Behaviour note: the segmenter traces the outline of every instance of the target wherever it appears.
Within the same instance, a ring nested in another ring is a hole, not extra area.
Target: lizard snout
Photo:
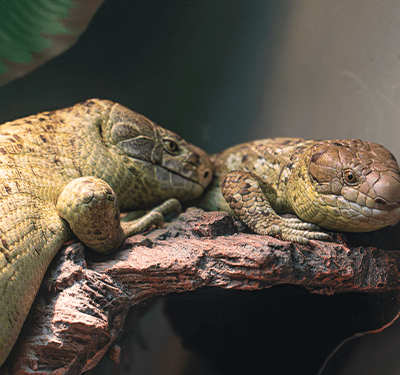
[[[378,180],[376,182],[373,187],[376,197],[374,198],[375,208],[383,210],[391,210],[400,208],[400,181],[398,175],[390,172],[385,173],[381,173]]]
[[[191,169],[195,167],[196,178],[203,188],[207,187],[211,181],[213,177],[213,166],[208,155],[204,151],[200,149],[195,146],[192,146],[192,154],[188,155],[187,162],[187,168]]]
[[[207,160],[205,161],[204,161],[198,166],[197,171],[199,182],[204,188],[208,186],[212,179],[213,175],[213,171],[211,163]]]

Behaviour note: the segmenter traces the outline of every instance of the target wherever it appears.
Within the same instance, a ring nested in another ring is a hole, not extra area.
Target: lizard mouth
[[[375,226],[379,228],[390,225],[396,225],[400,220],[400,207],[389,209],[391,210],[385,209],[372,208],[372,209],[363,207],[361,211],[364,216],[368,219],[368,223]]]
[[[211,181],[213,177],[213,169],[212,165],[204,151],[192,146],[197,152],[192,152],[184,157],[179,159],[171,157],[167,155],[163,159],[160,165],[171,173],[179,175],[192,181],[201,185],[204,190],[207,187]]]
[[[191,177],[191,173],[189,172],[187,176],[183,173],[183,177],[187,178],[194,182],[199,183],[204,189],[208,186],[211,181],[213,176],[212,173],[211,169],[205,166],[199,170],[198,165],[190,162],[188,162],[185,169],[192,171],[195,171],[194,176],[196,177]],[[175,173],[179,175],[177,172],[166,167],[164,168],[168,169],[171,173]]]
[[[337,202],[337,207],[340,207],[340,216],[344,218],[348,224],[343,225],[343,230],[352,231],[370,231],[379,229],[389,225],[392,226],[397,224],[400,220],[400,202],[391,203],[386,201],[384,198],[380,197],[375,198],[375,202],[370,207],[348,200],[343,197],[338,197]]]
[[[144,181],[148,181],[147,185],[154,187],[159,195],[166,199],[173,197],[179,200],[184,201],[198,198],[204,192],[204,185],[195,177],[188,177],[166,167],[161,165],[154,164],[150,162],[134,158],[130,158],[133,164],[130,169],[132,174],[137,174],[140,169]]]

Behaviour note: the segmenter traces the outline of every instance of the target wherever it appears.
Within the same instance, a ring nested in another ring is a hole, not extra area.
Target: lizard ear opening
[[[140,135],[138,128],[131,124],[123,123],[118,123],[114,124],[111,130],[111,136],[114,142],[117,143],[123,140],[134,138]]]
[[[155,134],[155,124],[144,116],[116,103],[111,110],[108,123],[110,128],[110,136],[115,143],[140,136],[145,136],[149,138],[154,138]]]
[[[110,134],[113,143],[126,154],[131,157],[140,160],[151,162],[156,164],[160,164],[162,159],[162,146],[157,141],[154,124],[144,116],[120,106],[120,107],[114,109],[111,118],[113,122]]]
[[[154,140],[147,137],[142,136],[138,136],[138,137],[118,142],[116,146],[123,151],[129,156],[134,158],[151,162],[152,160],[153,153],[155,146]]]
[[[330,151],[315,152],[311,157],[308,168],[309,173],[312,179],[320,183],[328,182],[332,180],[337,177],[337,171],[336,167],[338,160],[338,154],[334,150]]]

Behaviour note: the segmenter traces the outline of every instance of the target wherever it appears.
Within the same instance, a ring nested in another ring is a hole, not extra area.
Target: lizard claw
[[[287,228],[305,231],[310,231],[314,232],[318,231],[322,231],[321,227],[315,224],[307,222],[305,222],[297,218],[282,218],[282,225]]]
[[[318,240],[333,241],[330,235],[326,233],[321,231],[322,230],[318,225],[301,221],[301,220],[295,218],[293,219],[281,218],[280,223],[260,228],[262,227],[255,228],[253,229],[257,234],[275,236],[280,238],[285,241],[290,241],[302,244],[307,245],[309,244],[309,240]]]
[[[333,241],[330,235],[324,232],[304,230],[300,230],[291,228],[283,227],[281,236],[283,240],[295,242],[307,245],[309,244],[309,240],[316,240]]]

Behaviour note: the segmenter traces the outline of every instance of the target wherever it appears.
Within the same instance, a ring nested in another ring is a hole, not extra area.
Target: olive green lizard
[[[392,153],[379,144],[355,140],[335,140],[319,141],[294,138],[277,138],[260,140],[236,145],[212,156],[215,174],[214,180],[201,200],[200,205],[208,210],[225,210],[242,220],[250,229],[259,234],[271,235],[299,243],[308,244],[310,239],[330,240],[330,236],[321,230],[321,227],[331,230],[361,232],[373,231],[400,222],[400,174],[399,167]],[[288,218],[280,216],[281,212],[295,214],[298,218]]]
[[[182,138],[123,106],[106,100],[92,99],[66,109],[43,113],[6,123],[0,126],[0,209],[2,214],[0,220],[0,365],[4,362],[14,344],[48,266],[54,256],[64,243],[75,235],[90,248],[102,252],[108,252],[118,247],[125,238],[153,224],[163,223],[163,214],[179,209],[179,202],[197,198],[212,179],[212,165],[205,152],[186,142]],[[133,221],[120,222],[120,211],[133,210],[153,207],[149,213]]]

